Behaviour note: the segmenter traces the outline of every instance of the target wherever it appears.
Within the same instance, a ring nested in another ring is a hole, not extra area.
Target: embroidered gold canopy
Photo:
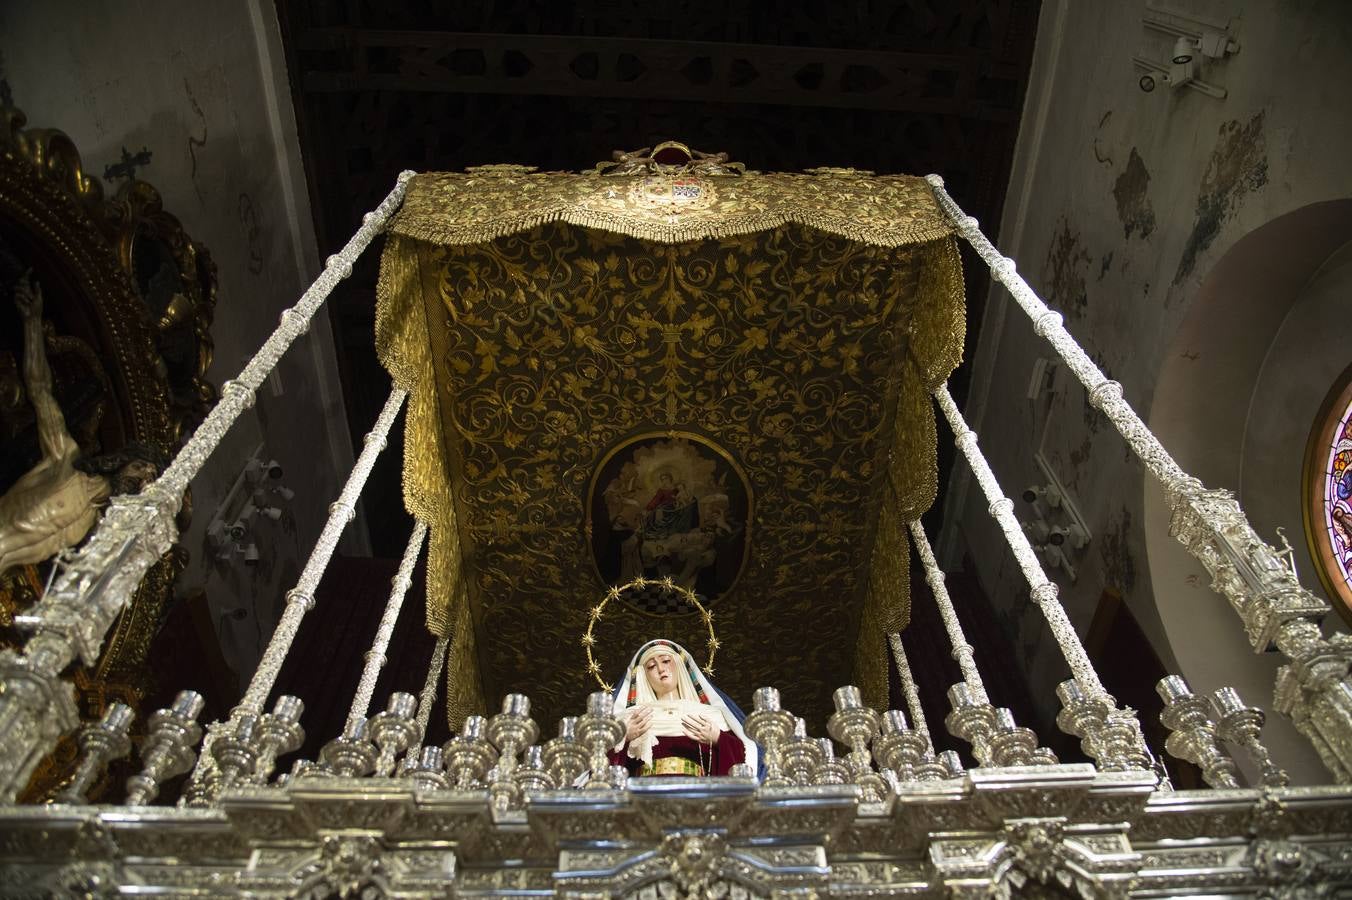
[[[583,174],[539,173],[509,165],[416,176],[388,236],[380,276],[376,340],[381,359],[409,396],[403,488],[408,509],[431,528],[427,627],[451,640],[447,703],[453,725],[507,691],[526,690],[545,719],[578,712],[588,688],[587,653],[578,643],[607,588],[635,576],[668,577],[699,592],[718,624],[720,688],[744,703],[756,687],[775,683],[796,712],[828,711],[833,688],[856,681],[872,706],[886,704],[885,633],[904,628],[910,608],[905,524],[932,504],[937,490],[935,422],[929,395],[961,361],[964,325],[961,268],[951,234],[923,179],[833,170],[800,175],[747,173],[724,158],[685,153],[674,166],[640,152]],[[595,656],[606,673],[617,673],[635,646],[656,635],[703,647],[707,624],[696,611],[658,596],[612,605],[595,630]]]

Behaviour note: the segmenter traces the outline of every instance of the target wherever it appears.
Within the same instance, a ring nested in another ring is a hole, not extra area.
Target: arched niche
[[[1323,596],[1301,528],[1301,473],[1309,431],[1332,382],[1348,365],[1348,341],[1335,323],[1352,305],[1352,199],[1315,203],[1274,219],[1236,241],[1208,274],[1164,357],[1147,423],[1184,468],[1209,486],[1234,490],[1259,535],[1280,548],[1276,527],[1282,527],[1292,544],[1303,585]],[[1328,777],[1312,748],[1285,718],[1270,711],[1274,680],[1281,658],[1277,653],[1255,654],[1227,600],[1212,591],[1208,574],[1169,534],[1169,509],[1161,487],[1149,479],[1145,491],[1146,540],[1154,596],[1164,629],[1183,674],[1198,693],[1226,685],[1236,687],[1248,702],[1269,710],[1265,739],[1278,762],[1288,768],[1295,783],[1316,783]]]

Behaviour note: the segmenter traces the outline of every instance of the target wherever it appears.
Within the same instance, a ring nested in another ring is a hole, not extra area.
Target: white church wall
[[[218,301],[212,330],[216,352],[209,378],[217,385],[236,375],[320,269],[275,10],[266,0],[235,3],[146,1],[137,3],[0,4],[0,71],[15,105],[25,111],[31,127],[55,127],[72,136],[92,177],[127,151],[151,150],[152,162],[137,173],[161,191],[166,209],[179,217],[188,233],[209,248],[219,269]],[[183,541],[193,560],[179,582],[180,596],[205,590],[228,662],[246,682],[315,538],[353,460],[328,319],[322,308],[310,331],[286,354],[277,376],[260,390],[257,405],[239,421],[193,486],[195,514]],[[206,526],[252,450],[259,444],[285,467],[283,481],[297,492],[280,522],[256,518],[257,566],[215,560],[204,535]],[[369,544],[359,518],[343,546],[346,552],[364,553]]]
[[[1224,100],[1162,85],[1142,93],[1130,56],[1169,57],[1172,43],[1142,28],[1143,3],[1044,3],[1034,70],[999,243],[1107,374],[1124,385],[1126,398],[1152,423],[1160,374],[1168,365],[1188,365],[1198,350],[1174,344],[1211,269],[1243,236],[1285,213],[1352,193],[1345,152],[1352,134],[1348,86],[1352,83],[1352,9],[1341,3],[1216,2],[1174,3],[1174,11],[1227,24],[1242,47],[1237,55],[1205,67],[1201,76],[1228,89]],[[1237,619],[1217,597],[1205,631],[1182,635],[1169,628],[1159,608],[1201,602],[1187,594],[1206,585],[1161,584],[1147,541],[1145,474],[1111,424],[1088,405],[1084,392],[1061,368],[1051,381],[1052,390],[1030,405],[1024,394],[1036,358],[1055,356],[1019,310],[998,290],[991,297],[975,358],[975,384],[967,414],[1009,495],[1042,481],[1032,456],[1039,449],[1087,518],[1094,538],[1084,552],[1070,554],[1079,578],[1054,572],[1071,618],[1083,634],[1105,589],[1118,590],[1165,664],[1208,690],[1226,683],[1238,686],[1250,702],[1270,706],[1272,661],[1244,652],[1239,669],[1220,679],[1204,665],[1216,644],[1245,645]],[[1067,671],[987,513],[985,502],[960,466],[948,499],[946,562],[970,555],[1030,666],[1036,695],[1046,697]],[[1300,781],[1326,778],[1302,739],[1283,721],[1267,729],[1274,751]],[[1187,459],[1165,439],[1182,464],[1216,486],[1240,489],[1239,470],[1208,475],[1201,451]],[[1222,379],[1215,401],[1247,415],[1251,391],[1235,392]],[[1273,314],[1269,337],[1279,328],[1288,306]],[[1270,539],[1275,523],[1254,521]],[[1262,368],[1266,343],[1250,367]],[[1244,475],[1251,485],[1264,477],[1258,472]]]

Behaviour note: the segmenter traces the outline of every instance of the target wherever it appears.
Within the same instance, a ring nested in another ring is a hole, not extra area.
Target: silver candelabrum
[[[87,792],[109,762],[127,755],[130,751],[131,743],[128,732],[135,715],[130,707],[122,703],[112,703],[98,722],[85,726],[80,733],[79,740],[82,756],[79,764],[70,782],[54,798],[56,802],[70,804],[83,804],[87,802]]]
[[[1178,676],[1168,676],[1157,682],[1156,691],[1166,705],[1160,716],[1162,722],[1171,732],[1166,739],[1165,749],[1175,757],[1198,765],[1207,784],[1220,788],[1238,788],[1238,771],[1234,762],[1220,746],[1217,740],[1215,723],[1211,716],[1211,707],[1206,698],[1194,694],[1184,679]]]
[[[587,771],[589,754],[587,748],[578,738],[577,726],[578,722],[577,717],[565,717],[559,721],[558,736],[544,744],[543,757],[548,771],[557,786],[564,788],[572,786]]]
[[[925,761],[928,748],[928,743],[923,736],[910,728],[903,710],[888,710],[880,719],[880,736],[875,740],[874,751],[881,765],[894,772],[900,781],[905,782],[920,780],[918,770]]]
[[[519,808],[524,798],[522,786],[514,776],[517,768],[517,755],[536,740],[539,732],[538,725],[529,717],[530,701],[525,694],[514,693],[506,695],[503,701],[501,711],[489,721],[487,734],[490,741],[498,751],[498,756],[489,787],[490,796],[494,805],[501,809]]]
[[[410,747],[417,738],[417,728],[414,720],[417,710],[417,698],[410,693],[393,692],[388,699],[386,709],[369,719],[366,730],[379,751],[374,764],[374,771],[377,776],[387,776],[393,773],[397,756]]]
[[[256,783],[265,784],[271,776],[279,757],[296,750],[303,744],[305,733],[299,722],[304,709],[304,703],[300,698],[284,694],[276,700],[272,711],[260,717],[254,732],[257,743],[257,756],[254,764],[253,779]]]
[[[785,775],[783,753],[784,746],[793,737],[795,718],[791,713],[782,709],[779,691],[772,687],[762,687],[755,691],[753,697],[754,711],[746,718],[745,733],[765,749],[766,778],[763,783],[768,787],[788,786],[793,781]]]
[[[340,736],[328,742],[320,751],[320,762],[330,774],[340,777],[362,777],[374,771],[378,753],[377,749],[368,738],[368,726],[366,720],[349,721]]]
[[[443,748],[448,773],[453,777],[455,787],[462,790],[482,787],[484,778],[496,760],[497,755],[492,744],[486,736],[487,720],[481,716],[468,716],[462,725],[461,733],[446,743]]]
[[[1265,715],[1260,708],[1246,705],[1236,690],[1229,687],[1221,687],[1211,693],[1210,701],[1217,718],[1215,732],[1218,739],[1243,747],[1259,770],[1259,781],[1265,787],[1286,787],[1289,782],[1288,774],[1273,762],[1267,749],[1260,741],[1261,731],[1265,722]]]
[[[889,787],[885,779],[873,770],[872,761],[868,746],[880,733],[879,713],[863,704],[859,688],[855,686],[842,686],[833,693],[834,712],[828,720],[828,733],[842,744],[850,747],[849,766],[852,781],[859,785],[864,802],[879,802],[888,794]]]
[[[613,716],[613,697],[608,691],[597,691],[588,696],[586,713],[578,719],[578,731],[583,743],[590,747],[591,765],[591,776],[586,784],[586,788],[599,789],[618,787],[617,776],[612,767],[609,760],[608,751],[623,739],[625,732],[624,726]]]
[[[161,783],[190,770],[196,759],[194,749],[201,736],[201,729],[195,720],[204,707],[204,701],[200,694],[190,690],[180,691],[169,708],[160,710],[152,715],[142,751],[143,771],[127,780],[127,805],[146,805],[157,796]]]

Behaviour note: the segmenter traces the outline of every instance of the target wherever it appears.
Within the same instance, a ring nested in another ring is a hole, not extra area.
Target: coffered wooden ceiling
[[[705,151],[721,151],[760,171],[797,171],[816,166],[854,167],[884,174],[939,172],[965,209],[987,224],[999,221],[1023,99],[1039,7],[1038,0],[944,0],[846,3],[734,2],[467,2],[452,0],[280,0],[279,6],[321,254],[340,246],[401,170],[453,171],[488,163],[521,163],[552,171],[587,169],[617,149],[631,150],[673,138]],[[376,254],[372,254],[330,302],[349,420],[356,441],[374,419],[390,385],[372,347]],[[398,556],[408,530],[399,490],[399,453],[395,452],[378,468],[364,501],[376,556]],[[968,274],[968,348],[975,344],[986,280]],[[961,400],[964,373],[952,383]]]

